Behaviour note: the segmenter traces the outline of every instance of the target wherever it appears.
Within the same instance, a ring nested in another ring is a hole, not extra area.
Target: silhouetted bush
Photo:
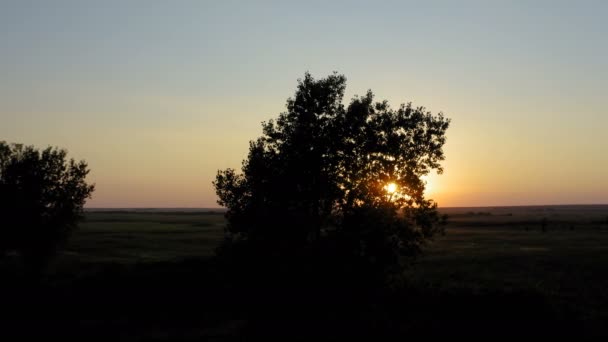
[[[379,269],[390,268],[399,264],[403,257],[417,254],[421,244],[443,228],[434,202],[424,198],[425,183],[422,178],[434,169],[441,173],[446,130],[450,121],[441,114],[433,115],[422,107],[415,108],[408,104],[392,110],[386,101],[374,102],[371,90],[364,97],[355,97],[346,108],[342,103],[346,82],[344,75],[333,74],[324,79],[316,80],[308,72],[299,83],[295,95],[287,101],[287,110],[276,119],[263,123],[263,135],[250,143],[248,158],[243,162],[242,173],[229,169],[218,172],[214,185],[221,205],[228,208],[227,244],[239,241],[260,246],[256,251],[266,253],[273,249],[282,256],[328,238],[337,239],[343,247],[327,257],[336,257],[341,253],[365,260]]]
[[[55,148],[47,148],[41,151],[29,146],[0,142],[0,258],[11,253],[19,255],[29,271],[41,271],[58,247],[64,242],[79,220],[86,200],[94,190],[94,186],[86,183],[85,178],[89,171],[84,161],[67,160],[67,151]]]

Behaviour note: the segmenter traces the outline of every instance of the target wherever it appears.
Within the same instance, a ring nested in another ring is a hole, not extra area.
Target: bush
[[[86,183],[85,179],[89,171],[84,161],[76,162],[72,159],[68,160],[66,150],[50,147],[40,151],[33,147],[0,142],[0,257],[13,253],[19,255],[30,271],[40,271],[46,266],[50,258],[65,241],[80,219],[86,199],[90,198],[95,186]]]

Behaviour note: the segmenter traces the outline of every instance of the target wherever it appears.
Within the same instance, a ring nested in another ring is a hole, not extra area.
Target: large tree
[[[434,202],[424,197],[425,184],[422,178],[433,170],[443,171],[440,162],[444,159],[443,146],[446,140],[445,134],[450,121],[441,114],[433,115],[422,107],[413,107],[410,103],[393,110],[386,101],[374,103],[374,95],[370,90],[365,96],[353,98],[347,108],[342,104],[347,78],[335,73],[323,79],[316,80],[307,72],[304,78],[299,80],[295,96],[287,100],[287,111],[280,114],[277,119],[262,123],[263,135],[250,143],[249,154],[243,165],[241,174],[232,169],[219,171],[214,182],[220,205],[227,207],[228,231],[233,238],[285,246],[303,245],[330,236],[350,242],[350,252],[387,264],[394,264],[403,254],[415,254],[422,242],[433,235],[440,227],[440,219]]]
[[[68,160],[66,150],[49,147],[41,151],[31,146],[25,146],[18,144],[8,144],[0,140],[0,257],[11,251],[16,252],[21,256],[28,266],[38,270],[45,265],[57,248],[65,241],[69,234],[76,226],[81,216],[86,199],[90,198],[95,186],[86,183],[85,179],[90,170],[84,161],[77,162],[72,159]]]

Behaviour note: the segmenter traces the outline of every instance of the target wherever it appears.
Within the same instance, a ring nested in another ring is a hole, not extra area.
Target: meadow
[[[451,217],[447,233],[429,246],[425,255],[407,272],[409,280],[421,287],[434,289],[438,292],[458,293],[477,296],[489,293],[505,295],[515,294],[515,303],[521,306],[512,310],[514,315],[525,315],[525,310],[537,310],[524,300],[517,301],[517,294],[532,294],[547,307],[548,315],[558,316],[562,322],[572,328],[572,333],[606,334],[606,323],[608,319],[608,236],[608,206],[541,206],[535,207],[463,208],[443,209]],[[490,316],[501,308],[488,308],[486,313]],[[530,316],[530,320],[542,321],[543,317]]]
[[[608,309],[608,206],[547,206],[539,207],[451,208],[441,210],[450,216],[446,232],[427,246],[424,255],[413,262],[389,293],[380,294],[370,307],[350,307],[358,295],[334,303],[335,311],[330,310],[316,329],[335,332],[353,328],[352,320],[364,322],[374,333],[436,335],[455,334],[493,336],[530,334],[538,336],[570,334],[574,336],[607,335]],[[311,298],[302,295],[305,289],[283,293],[279,304],[268,302],[282,288],[272,284],[239,287],[224,268],[214,263],[214,251],[222,240],[225,221],[222,213],[217,211],[98,210],[86,212],[86,218],[48,272],[48,290],[52,296],[30,298],[30,305],[45,306],[51,312],[53,307],[65,305],[73,310],[73,316],[58,318],[50,324],[44,314],[46,330],[66,331],[78,326],[74,331],[90,336],[90,331],[98,331],[100,340],[121,335],[128,340],[171,340],[222,339],[267,333],[261,326],[273,322],[272,332],[301,335],[302,317],[286,320],[295,308]],[[260,315],[256,308],[265,307],[275,313]],[[294,296],[307,298],[294,304]],[[345,319],[358,310],[365,313]]]
[[[90,262],[94,263],[111,262],[126,264],[142,262],[167,261],[196,257],[209,257],[214,255],[214,250],[222,240],[225,221],[222,212],[214,211],[199,211],[119,210],[97,211],[93,210],[86,213],[84,220],[70,240],[62,257],[67,260],[72,259],[82,262]]]

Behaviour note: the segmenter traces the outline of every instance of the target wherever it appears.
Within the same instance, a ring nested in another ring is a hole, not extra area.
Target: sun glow
[[[385,187],[386,191],[390,194],[391,194],[395,193],[397,189],[397,185],[394,183],[388,183]]]
[[[432,184],[429,180],[429,178],[426,174],[425,176],[422,176],[421,179],[424,183],[425,184],[425,188],[424,193],[427,195],[431,193],[433,193],[433,188]]]

